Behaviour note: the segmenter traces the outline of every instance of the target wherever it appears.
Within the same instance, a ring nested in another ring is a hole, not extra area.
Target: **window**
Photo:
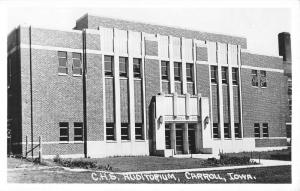
[[[241,138],[241,133],[240,124],[238,123],[234,123],[235,137],[236,138]]]
[[[252,75],[251,73],[252,79],[252,86],[257,87],[258,87],[258,71],[256,70],[252,70]]]
[[[238,68],[232,68],[232,84],[234,85],[238,85],[239,82],[237,81],[239,81]]]
[[[186,72],[187,82],[193,82],[193,64],[191,63],[186,63]]]
[[[119,72],[120,76],[125,77],[127,77],[127,70],[128,66],[127,68],[128,64],[128,58],[124,57],[119,57]]]
[[[266,71],[262,70],[260,72],[260,86],[263,87],[267,87],[266,75]]]
[[[7,82],[8,88],[10,88],[12,76],[12,64],[11,57],[8,57],[8,84]]]
[[[260,127],[259,123],[254,123],[254,136],[258,138],[260,137]]]
[[[211,83],[216,84],[217,84],[217,77],[218,71],[217,70],[217,66],[211,66]]]
[[[133,58],[133,67],[134,77],[137,78],[141,78],[141,59],[135,58]]]
[[[228,68],[227,67],[223,67],[221,68],[222,72],[221,70],[222,74],[222,84],[227,84],[228,82]]]
[[[262,126],[263,130],[262,128],[263,132],[263,137],[269,137],[268,124],[269,123],[263,123]]]
[[[161,72],[162,80],[169,80],[169,62],[165,61],[161,61]]]
[[[142,123],[135,123],[135,139],[138,140],[143,140],[143,127]]]
[[[231,138],[230,130],[229,123],[224,123],[224,138]]]
[[[67,52],[59,51],[58,52],[59,65],[58,68],[58,73],[64,74],[68,74],[67,58]]]
[[[81,122],[74,122],[74,141],[83,141],[83,123]]]
[[[219,130],[218,123],[213,123],[213,138],[220,138],[219,134]]]
[[[72,58],[73,66],[72,64],[73,76],[74,74],[77,75],[82,75],[81,59],[81,53],[72,53]]]
[[[69,141],[69,126],[68,122],[60,122],[59,125],[60,131],[60,135],[59,140],[62,141]]]
[[[175,81],[181,81],[181,63],[179,62],[174,62],[174,77]]]
[[[127,123],[121,123],[121,140],[129,140],[129,124]]]
[[[115,134],[114,127],[114,123],[106,123],[106,140],[115,140]]]
[[[114,61],[113,56],[104,56],[104,60],[105,70],[104,68],[105,72],[105,76],[113,76],[113,65]]]

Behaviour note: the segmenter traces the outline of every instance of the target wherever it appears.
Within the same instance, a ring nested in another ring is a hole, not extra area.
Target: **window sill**
[[[243,140],[243,138],[235,138],[235,140]]]
[[[122,80],[128,79],[128,77],[120,76],[119,75],[119,79]]]
[[[216,85],[217,86],[219,84],[212,82],[211,81],[211,85]]]
[[[67,76],[69,74],[63,73],[58,73],[59,76]]]
[[[85,142],[83,141],[74,141],[74,144],[83,144]]]
[[[71,142],[67,141],[59,141],[59,144],[69,144]]]
[[[76,74],[71,75],[74,77],[82,77],[82,75]]]
[[[136,138],[135,142],[146,142],[146,140],[142,139],[138,139],[138,141]]]
[[[112,76],[105,76],[105,78],[111,79],[115,78]]]
[[[266,89],[268,87],[262,87],[260,88]]]
[[[251,86],[254,88],[260,88],[257,86]]]
[[[106,143],[117,143],[117,141],[115,140],[106,140]]]
[[[134,77],[134,80],[141,81],[142,80],[141,77]]]

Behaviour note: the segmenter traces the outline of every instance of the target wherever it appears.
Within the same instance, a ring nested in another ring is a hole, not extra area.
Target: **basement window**
[[[241,132],[240,123],[234,123],[235,137],[236,138],[241,138]]]
[[[58,51],[58,62],[59,60],[58,73],[61,74],[68,74],[67,58],[67,52],[63,51]]]
[[[219,129],[218,123],[213,123],[213,138],[220,138]]]
[[[263,133],[263,137],[265,138],[269,137],[268,124],[269,123],[263,123],[262,126]]]
[[[121,140],[129,140],[129,124],[127,123],[121,123]]]
[[[69,141],[69,123],[67,122],[60,122],[59,125],[60,135],[59,140],[63,142],[68,141]]]
[[[230,130],[229,123],[224,123],[224,138],[231,138],[231,134]]]
[[[81,53],[72,53],[72,58],[73,66],[72,64],[73,75],[82,75],[81,57]]]
[[[256,138],[260,138],[260,127],[259,123],[254,123],[254,135]]]
[[[106,123],[106,140],[115,140],[115,133],[114,128],[115,130],[114,126],[114,123]]]
[[[135,139],[138,140],[143,140],[143,127],[142,123],[135,123]]]
[[[81,122],[74,122],[74,141],[83,141],[83,123]]]

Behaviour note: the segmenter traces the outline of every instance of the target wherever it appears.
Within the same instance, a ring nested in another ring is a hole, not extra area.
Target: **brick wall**
[[[252,54],[253,53],[241,52],[241,59],[242,65],[252,66],[257,67],[271,68],[276,69],[283,69],[283,65],[282,62],[283,62],[282,58],[269,56]]]
[[[208,56],[207,47],[196,47],[196,60],[199,61],[208,61]]]
[[[268,123],[269,129],[269,137],[282,137],[286,136],[286,132],[284,123],[283,123],[285,114],[283,110],[285,102],[284,99],[284,77],[283,73],[267,71],[267,88],[256,87],[252,87],[251,80],[251,69],[241,69],[241,79],[242,97],[243,117],[244,133],[244,137],[254,137],[254,123],[260,123],[260,127],[264,123]],[[243,56],[242,63],[253,66],[267,67],[271,66],[279,68],[278,64],[277,62],[273,64],[274,60],[278,61],[278,58],[271,58],[264,56],[254,55],[252,59],[251,54],[247,54],[247,57]],[[266,65],[262,65],[263,62]]]
[[[197,87],[197,92],[202,94],[201,95],[204,97],[209,97],[210,95],[210,89],[209,80],[210,82],[209,75],[209,65],[197,64],[196,65],[196,77],[197,83],[196,81]]]
[[[226,85],[222,85],[223,99],[223,113],[224,123],[229,123],[230,121],[230,114],[229,99],[229,95],[228,86]]]
[[[213,119],[213,123],[218,123],[219,121],[219,111],[218,106],[219,108],[218,93],[218,87],[217,85],[213,85],[211,86],[212,98],[212,105]]]
[[[145,54],[147,55],[154,56],[158,56],[158,45],[157,41],[153,41],[145,40]]]
[[[168,94],[170,93],[170,82],[168,81],[169,82],[163,81],[162,84],[162,89],[163,93]]]
[[[143,109],[142,102],[143,104],[142,93],[142,81],[140,80],[135,80],[134,83],[134,90],[135,106],[134,104],[135,110],[135,122],[138,123],[142,123],[143,121]]]
[[[129,123],[129,101],[128,92],[129,94],[128,87],[128,80],[126,79],[120,79],[120,101],[121,117],[121,123]]]
[[[240,121],[240,105],[239,98],[240,100],[239,95],[239,87],[237,86],[233,86],[233,98],[234,114],[234,121],[235,123],[239,123]]]
[[[114,89],[113,78],[106,78],[105,81],[105,87],[106,105],[106,122],[113,122],[115,121],[114,108]]]

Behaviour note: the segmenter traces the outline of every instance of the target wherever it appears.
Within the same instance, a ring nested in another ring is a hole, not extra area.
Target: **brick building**
[[[65,31],[36,28],[29,26],[19,26],[8,35],[8,127],[11,132],[12,153],[24,156],[27,150],[38,143],[38,138],[42,138],[44,156],[52,157],[58,154],[67,157],[79,157],[86,156],[95,157],[129,155],[153,155],[170,156],[176,154],[199,153],[237,152],[244,151],[278,149],[286,147],[287,81],[284,70],[282,57],[256,54],[247,50],[247,42],[245,38],[183,29],[100,17],[87,14],[77,20],[74,30]]]

